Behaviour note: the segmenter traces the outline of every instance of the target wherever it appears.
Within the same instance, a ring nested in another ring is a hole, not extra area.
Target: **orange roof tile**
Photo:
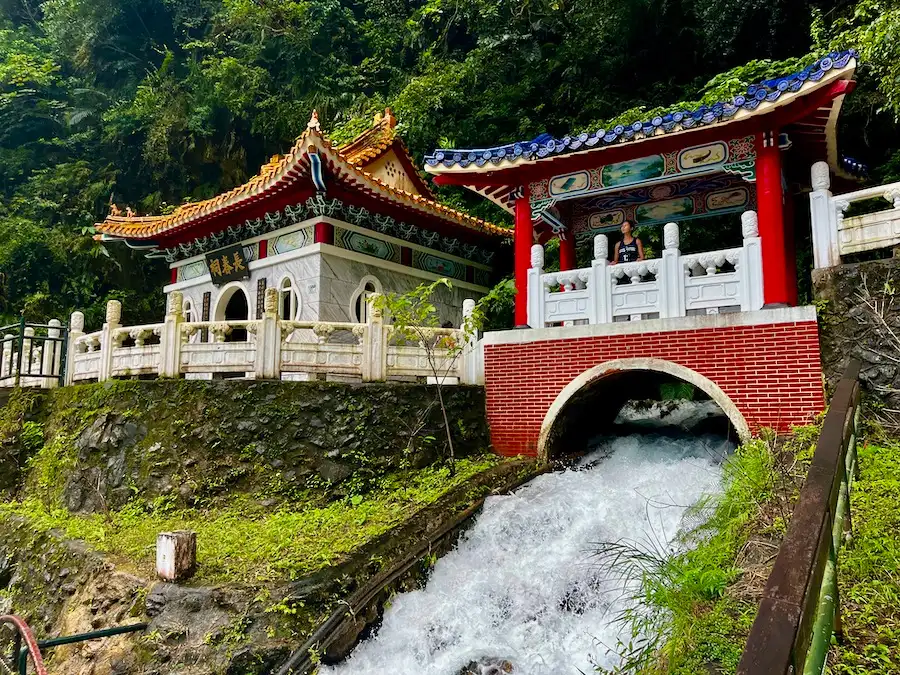
[[[441,219],[449,223],[494,236],[510,237],[511,231],[442,204],[435,200],[392,187],[365,171],[364,167],[399,140],[394,130],[396,123],[388,108],[385,116],[368,130],[346,145],[335,148],[319,129],[318,117],[314,112],[307,129],[297,140],[289,153],[283,157],[276,156],[260,169],[260,173],[242,185],[208,200],[181,205],[170,215],[150,216],[131,216],[111,215],[96,226],[97,231],[104,235],[129,239],[147,239],[162,236],[228,208],[244,205],[272,190],[281,189],[308,175],[308,164],[304,161],[308,150],[315,150],[332,164],[341,178],[370,193],[382,196],[388,200]]]

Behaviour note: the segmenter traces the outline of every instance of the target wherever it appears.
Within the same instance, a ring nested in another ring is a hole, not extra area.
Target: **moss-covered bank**
[[[41,395],[17,391],[0,413],[5,452],[0,457],[7,499],[0,507],[0,603],[32,620],[40,636],[63,635],[145,618],[152,622],[147,634],[60,650],[53,656],[53,672],[61,674],[263,673],[271,670],[347,597],[430,541],[431,535],[487,494],[519,482],[537,468],[532,462],[501,460],[489,453],[482,389],[469,386],[446,390],[458,458],[453,473],[445,460],[440,415],[427,386],[353,384],[159,381],[104,383],[63,389]],[[156,533],[177,528],[198,531],[198,575],[186,586],[153,582]],[[426,568],[418,566],[396,582],[415,585]],[[364,622],[352,627],[335,649],[347,649]]]
[[[5,475],[31,458],[26,492],[52,508],[63,506],[72,512],[100,512],[120,508],[138,497],[144,502],[185,507],[214,505],[219,497],[242,491],[268,507],[285,501],[308,500],[327,492],[329,498],[366,493],[378,484],[379,477],[397,469],[426,467],[445,457],[445,437],[431,388],[419,385],[355,385],[322,383],[155,381],[115,381],[60,389],[36,399],[22,394],[3,409],[0,427],[18,438],[15,456],[1,458]],[[489,446],[482,388],[456,386],[445,393],[458,457],[484,454]],[[40,421],[26,421],[30,413]]]

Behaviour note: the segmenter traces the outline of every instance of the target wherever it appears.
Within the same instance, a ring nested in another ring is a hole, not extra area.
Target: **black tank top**
[[[620,242],[619,253],[619,262],[625,263],[638,261],[638,242],[637,238],[633,238],[631,243],[625,244],[624,239]]]

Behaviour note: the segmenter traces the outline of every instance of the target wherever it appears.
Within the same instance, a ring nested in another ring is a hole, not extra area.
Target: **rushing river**
[[[377,633],[356,649],[343,664],[320,671],[334,675],[455,675],[472,662],[507,660],[516,675],[562,675],[592,672],[594,663],[610,668],[618,661],[609,648],[616,646],[621,626],[612,619],[628,602],[622,580],[591,558],[591,543],[626,541],[664,550],[672,545],[683,523],[686,509],[703,496],[720,490],[722,457],[733,448],[720,437],[648,433],[597,439],[577,467],[539,477],[510,495],[489,497],[475,523],[461,539],[456,549],[439,560],[425,588],[395,597]],[[704,417],[709,404],[692,403],[683,418]],[[485,667],[482,673],[501,672]]]

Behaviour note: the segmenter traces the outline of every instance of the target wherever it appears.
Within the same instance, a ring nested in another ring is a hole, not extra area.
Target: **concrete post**
[[[281,336],[280,321],[278,315],[278,288],[267,288],[264,297],[264,312],[262,318],[257,325],[256,341],[255,372],[256,379],[281,379]]]
[[[180,355],[182,343],[181,326],[184,320],[183,309],[183,294],[177,290],[168,294],[167,310],[160,336],[160,356],[159,377],[176,378],[180,376],[181,359]]]
[[[374,293],[366,300],[369,304],[366,329],[363,340],[363,354],[362,373],[363,381],[386,381],[387,369],[387,333],[381,309],[374,306],[379,294]]]
[[[2,358],[0,358],[0,379],[6,378],[13,375],[13,347],[15,336],[11,334],[4,335],[4,340],[2,352]]]
[[[531,265],[526,274],[526,317],[527,325],[533,328],[544,328],[544,290],[541,279],[543,274],[544,256],[544,248],[540,245],[536,244],[531,247],[530,261]],[[523,291],[517,284],[517,294]]]
[[[840,265],[840,260],[838,234],[838,214],[833,201],[833,196],[830,190],[830,170],[827,162],[816,162],[811,169],[811,179],[812,191],[809,198],[810,204],[814,261],[814,268],[819,269]]]
[[[657,279],[660,293],[660,318],[680,317],[685,315],[685,277],[682,267],[680,247],[680,233],[677,223],[671,222],[664,225],[664,249]]]
[[[591,281],[588,286],[591,298],[591,304],[589,310],[589,323],[594,324],[612,323],[612,304],[608,257],[609,251],[609,243],[607,235],[599,234],[594,237],[594,253],[591,271]]]
[[[24,335],[22,343],[22,353],[20,377],[30,375],[32,371],[33,354],[32,349],[34,332],[34,328],[28,327],[24,329]]]
[[[763,262],[762,245],[758,229],[758,218],[755,211],[749,210],[742,214],[742,225],[743,245],[739,260],[742,290],[741,295],[741,311],[755,311],[761,309],[765,303],[764,296]]]
[[[70,324],[66,357],[65,378],[65,385],[71,385],[74,381],[74,366],[76,351],[76,343],[78,339],[84,335],[85,318],[83,312],[77,311],[72,313],[70,320]]]
[[[196,570],[197,543],[195,534],[192,530],[158,533],[156,550],[157,558],[157,573],[161,579],[171,582],[186,580],[193,576]]]
[[[102,327],[100,339],[100,357],[98,381],[104,381],[110,379],[112,375],[112,357],[115,344],[114,339],[114,332],[121,327],[121,313],[122,307],[121,302],[115,300],[111,300],[107,302],[106,315],[106,320]]]
[[[48,338],[52,338],[44,342],[41,372],[46,376],[41,387],[48,388],[54,388],[58,386],[59,382],[58,377],[53,377],[53,375],[59,376],[61,361],[62,343],[52,339],[61,337],[61,322],[57,319],[51,319],[48,323]]]
[[[459,372],[461,373],[461,383],[466,384],[478,384],[483,378],[483,365],[479,358],[479,342],[476,330],[466,337],[466,343],[460,356]],[[463,318],[461,329],[472,328],[468,324],[474,312],[476,304],[473,299],[465,299],[463,305]]]

